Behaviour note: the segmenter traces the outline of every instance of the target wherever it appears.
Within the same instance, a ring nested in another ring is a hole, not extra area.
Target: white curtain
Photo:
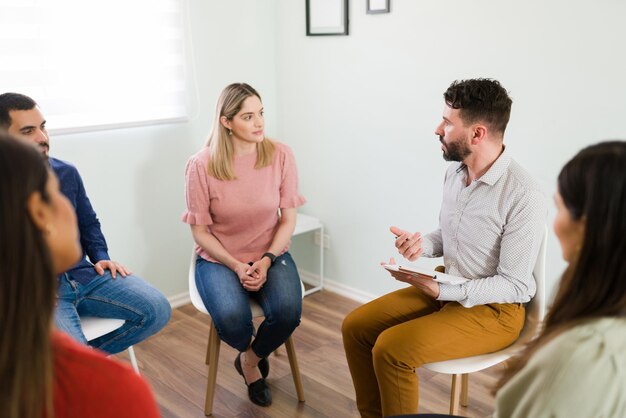
[[[40,105],[46,118],[48,128],[55,133],[70,132],[169,121],[184,120],[187,116],[187,105],[184,25],[186,18],[182,0],[0,0],[0,93],[12,91],[29,95]]]

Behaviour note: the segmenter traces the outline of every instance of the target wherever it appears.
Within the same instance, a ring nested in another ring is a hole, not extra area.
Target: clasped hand
[[[272,262],[266,257],[261,258],[263,259],[258,260],[251,265],[244,263],[240,263],[235,270],[235,272],[238,276],[241,284],[244,289],[255,292],[261,289],[267,279],[267,272]]]

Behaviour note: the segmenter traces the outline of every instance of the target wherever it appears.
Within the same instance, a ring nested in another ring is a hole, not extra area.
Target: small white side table
[[[298,213],[297,216],[296,225],[292,236],[294,236],[308,232],[318,230],[320,234],[319,267],[319,276],[320,280],[318,285],[305,291],[304,296],[308,295],[322,289],[324,284],[324,227],[320,220],[315,217]]]

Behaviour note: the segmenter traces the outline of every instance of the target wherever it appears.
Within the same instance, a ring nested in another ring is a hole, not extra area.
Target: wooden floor
[[[273,404],[267,408],[258,407],[248,400],[245,384],[232,365],[236,351],[223,343],[221,347],[213,417],[287,417],[358,417],[354,392],[343,349],[340,328],[343,317],[359,304],[355,302],[327,291],[320,291],[304,298],[302,323],[293,334],[307,402],[298,403],[284,346],[270,358],[271,370],[268,380],[273,396]],[[150,382],[164,418],[177,417],[203,417],[207,372],[205,361],[208,331],[207,316],[186,305],[173,311],[171,321],[160,333],[135,347],[142,375]],[[450,376],[440,375],[420,369],[420,412],[447,413],[449,408]],[[460,409],[460,414],[469,417],[485,417],[493,411],[493,399],[489,394],[489,386],[494,384],[497,377],[497,369],[470,375],[469,407]],[[125,352],[120,358],[127,359]]]

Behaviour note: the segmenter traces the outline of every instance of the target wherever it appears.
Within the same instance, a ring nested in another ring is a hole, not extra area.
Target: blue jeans
[[[94,278],[86,283],[82,284],[73,280],[67,273],[60,276],[59,281],[57,306],[55,312],[55,324],[58,329],[66,333],[79,342],[89,345],[111,354],[118,353],[156,333],[167,324],[171,315],[171,307],[162,293],[143,280],[133,275],[123,277],[118,274],[116,279],[112,278],[110,273],[107,269],[101,277],[94,271]],[[80,316],[90,316],[121,319],[126,321],[123,326],[109,333],[88,342],[80,327]]]
[[[241,352],[250,347],[259,358],[267,357],[288,339],[300,322],[302,307],[301,283],[295,263],[288,252],[278,257],[267,273],[267,281],[258,292],[249,292],[243,288],[237,275],[227,267],[218,263],[209,262],[198,256],[196,263],[196,285],[204,304],[211,316],[220,339]],[[263,310],[265,316],[251,345],[254,331],[249,299],[254,298]]]

